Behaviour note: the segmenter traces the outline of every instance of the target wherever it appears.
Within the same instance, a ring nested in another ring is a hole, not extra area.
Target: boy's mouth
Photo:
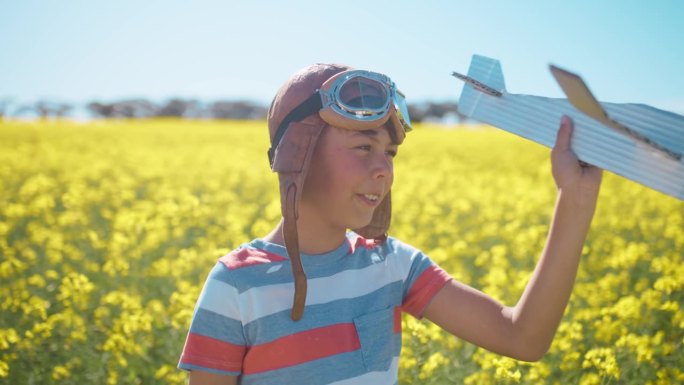
[[[363,202],[372,207],[376,207],[380,202],[380,197],[382,197],[378,194],[367,193],[363,194],[357,194],[357,195]]]
[[[364,197],[372,201],[377,201],[379,198],[380,197],[376,194],[364,194]]]

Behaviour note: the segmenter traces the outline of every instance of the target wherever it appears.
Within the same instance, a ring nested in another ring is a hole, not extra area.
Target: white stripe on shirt
[[[238,292],[236,288],[222,281],[210,278],[207,281],[198,301],[202,309],[214,312],[226,317],[240,321],[240,314],[239,309],[235,306],[236,302],[233,300],[238,297]]]
[[[373,292],[393,282],[405,279],[411,264],[391,263],[386,260],[382,263],[373,264],[361,269],[346,270],[332,276],[312,279],[308,279],[307,305],[322,304],[342,299],[356,298]],[[240,301],[243,306],[242,322],[246,324],[265,316],[290,309],[294,288],[292,282],[282,284],[268,285],[250,289],[240,294]],[[245,304],[250,304],[249,309]]]

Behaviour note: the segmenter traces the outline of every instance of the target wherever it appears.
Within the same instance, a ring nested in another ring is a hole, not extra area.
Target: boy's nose
[[[383,154],[378,156],[377,156],[373,164],[373,170],[372,172],[373,178],[390,178],[393,173],[393,165],[391,159],[387,155]]]

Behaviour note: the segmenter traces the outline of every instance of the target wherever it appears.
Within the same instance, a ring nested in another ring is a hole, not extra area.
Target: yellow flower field
[[[183,384],[187,375],[175,368],[200,287],[217,258],[238,245],[266,233],[280,218],[276,176],[268,169],[266,122],[233,122],[159,120],[66,122],[0,122],[0,384]],[[551,349],[542,361],[532,364],[497,356],[445,334],[432,324],[405,316],[400,384],[659,384],[684,383],[684,203],[606,172],[597,209],[570,304]],[[424,250],[454,276],[512,306],[521,293],[544,243],[555,196],[548,149],[501,131],[489,128],[448,130],[421,125],[409,135],[396,160],[392,234]]]

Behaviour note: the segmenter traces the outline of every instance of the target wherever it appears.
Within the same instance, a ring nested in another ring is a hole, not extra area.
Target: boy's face
[[[354,131],[328,126],[324,130],[316,146],[311,163],[311,167],[305,183],[299,210],[300,218],[318,226],[325,226],[336,231],[344,231],[363,227],[371,222],[373,212],[390,190],[393,180],[393,159],[397,151],[397,145],[393,143],[386,127],[363,131]]]

